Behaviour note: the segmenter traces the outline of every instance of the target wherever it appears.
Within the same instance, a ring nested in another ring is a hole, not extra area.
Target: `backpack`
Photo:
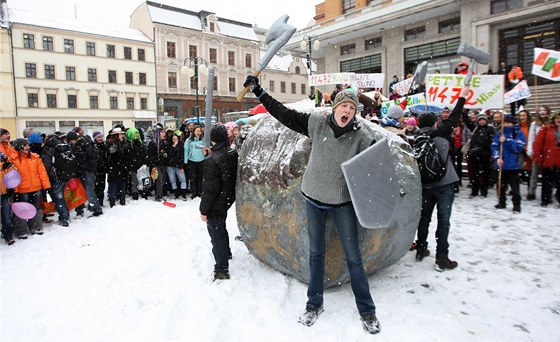
[[[447,171],[446,164],[447,166],[447,160],[443,160],[436,147],[433,139],[429,135],[419,134],[412,143],[413,152],[419,168],[422,184],[428,184],[440,181],[445,175]]]
[[[54,161],[54,166],[56,170],[56,174],[58,181],[67,181],[74,178],[78,175],[79,167],[79,162],[76,157],[73,151],[71,146],[67,143],[60,143],[55,146]]]

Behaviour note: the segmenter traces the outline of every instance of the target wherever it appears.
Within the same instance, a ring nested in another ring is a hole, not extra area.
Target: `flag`
[[[560,51],[538,48],[534,48],[534,59],[532,69],[532,74],[538,76],[549,79],[555,81],[560,81]]]

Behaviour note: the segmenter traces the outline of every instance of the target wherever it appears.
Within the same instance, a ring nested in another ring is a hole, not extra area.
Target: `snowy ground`
[[[271,269],[251,256],[242,242],[232,241],[237,232],[233,208],[228,219],[233,256],[230,267],[232,280],[212,283],[210,279],[213,263],[207,231],[198,214],[199,200],[177,203],[176,209],[151,201],[127,201],[127,205],[106,209],[102,217],[74,219],[68,229],[52,224],[45,225],[45,234],[18,241],[12,246],[0,244],[1,266],[1,341],[223,341],[357,341],[369,338],[379,341],[560,341],[560,243],[558,237],[560,210],[556,206],[541,208],[538,201],[522,202],[522,214],[512,215],[510,202],[507,210],[495,210],[495,197],[469,199],[465,188],[455,201],[450,238],[450,256],[459,262],[458,269],[441,274],[433,270],[434,252],[433,223],[430,235],[431,256],[419,264],[411,251],[394,265],[369,277],[370,285],[383,331],[378,335],[370,336],[363,332],[349,285],[326,290],[325,311],[313,327],[304,327],[296,322],[306,302],[306,286]]]

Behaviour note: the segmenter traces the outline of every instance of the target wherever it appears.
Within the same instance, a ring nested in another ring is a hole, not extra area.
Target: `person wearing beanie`
[[[310,274],[307,295],[308,300],[304,312],[299,319],[300,323],[307,326],[313,325],[323,311],[324,278],[324,259],[326,252],[324,247],[325,231],[325,216],[329,214],[333,217],[348,265],[348,269],[357,306],[361,318],[363,330],[371,334],[380,332],[380,325],[376,315],[376,310],[363,264],[359,243],[359,226],[348,188],[340,164],[355,156],[373,144],[375,140],[366,129],[361,129],[361,123],[355,118],[358,105],[358,98],[354,91],[348,89],[339,91],[334,98],[332,110],[327,116],[321,113],[306,113],[287,108],[262,89],[256,77],[248,76],[244,85],[249,87],[272,116],[289,128],[312,139],[310,157],[302,180],[301,189],[305,200],[310,248],[309,262]]]
[[[15,214],[13,219],[14,229],[14,234],[20,239],[26,239],[28,233],[42,235],[42,212],[40,206],[41,194],[41,190],[47,190],[51,188],[51,184],[45,167],[39,155],[30,151],[30,145],[27,139],[23,138],[18,138],[12,142],[13,148],[19,152],[18,157],[13,161],[21,176],[21,182],[15,189],[15,202],[26,202],[31,204],[36,208],[36,213],[34,217],[28,220],[19,218]]]
[[[495,208],[500,209],[506,208],[506,195],[508,184],[512,191],[513,213],[521,213],[521,207],[520,182],[519,173],[522,168],[520,160],[522,153],[526,146],[526,138],[517,124],[517,120],[510,114],[504,116],[504,123],[502,127],[502,131],[494,136],[492,144],[492,155],[494,162],[494,167],[497,171],[499,180],[501,175],[501,182],[498,187],[499,201]]]
[[[467,112],[463,114],[463,120],[467,128],[472,132],[470,138],[470,145],[466,155],[468,163],[471,167],[472,177],[470,199],[478,196],[487,197],[488,193],[491,165],[491,146],[495,133],[494,127],[488,124],[489,122],[488,117],[484,112],[480,112],[476,117],[474,122],[469,120]]]
[[[403,124],[405,119],[404,116],[404,112],[400,105],[394,105],[389,108],[386,115],[381,119],[381,126],[387,130],[391,132],[396,134],[404,140],[408,142],[407,136],[403,129]]]
[[[417,121],[415,118],[411,117],[405,122],[404,133],[406,136],[409,143],[409,144],[413,144],[412,143],[418,134],[419,133],[419,129],[417,126]]]
[[[460,119],[466,99],[470,90],[469,86],[461,89],[460,96],[449,118],[438,125],[435,114],[428,112],[419,115],[418,122],[421,135],[427,135],[432,138],[442,159],[447,161],[446,172],[442,179],[434,183],[422,184],[422,204],[421,215],[418,227],[416,244],[417,248],[416,260],[421,261],[430,254],[427,241],[432,214],[437,205],[436,252],[436,260],[435,267],[436,271],[452,270],[457,267],[458,263],[449,259],[448,255],[449,249],[448,237],[450,229],[450,220],[455,193],[454,185],[459,179],[452,161],[448,156],[451,150],[450,141],[454,128],[460,124]]]
[[[201,220],[207,224],[207,228],[211,239],[212,247],[212,251],[215,261],[213,276],[215,280],[224,280],[230,278],[229,269],[229,260],[231,257],[231,251],[229,241],[229,237],[226,225],[227,212],[235,200],[235,195],[238,155],[236,151],[229,148],[227,129],[224,125],[218,124],[212,127],[210,131],[210,138],[212,145],[210,154],[204,161],[204,174],[202,186],[202,194],[199,208],[201,216]]]

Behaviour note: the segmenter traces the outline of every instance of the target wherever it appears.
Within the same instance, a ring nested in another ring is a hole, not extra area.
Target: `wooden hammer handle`
[[[240,91],[236,97],[237,101],[242,101],[242,100],[248,92],[250,88],[250,86],[246,86],[241,92]],[[255,71],[253,74],[253,76],[257,77],[259,76],[261,71]]]

